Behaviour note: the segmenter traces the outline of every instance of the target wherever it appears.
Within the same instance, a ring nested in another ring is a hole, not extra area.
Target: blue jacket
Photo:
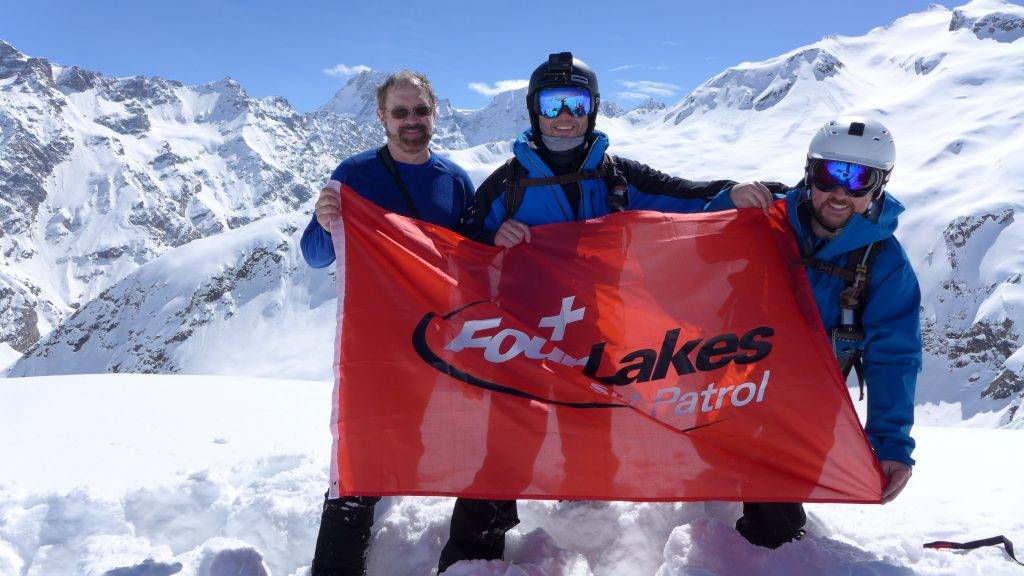
[[[698,182],[667,175],[634,161],[613,156],[612,161],[625,177],[628,185],[628,210],[649,210],[680,213],[699,212],[707,200],[735,182],[726,180]],[[609,214],[608,191],[603,178],[579,181],[580,192],[576,206],[571,206],[569,197],[559,184],[526,187],[523,191],[521,202],[513,218],[530,226],[594,218]],[[505,220],[504,179],[507,170],[504,164],[484,182],[477,191],[476,198],[481,212],[478,216],[484,231],[492,235]],[[525,130],[513,144],[513,154],[525,170],[521,178],[542,178],[556,176],[532,143],[532,130]],[[595,170],[600,166],[609,145],[608,136],[595,130],[579,171]]]
[[[855,214],[836,237],[827,241],[819,240],[810,229],[810,202],[807,188],[796,188],[785,194],[788,216],[803,255],[845,267],[848,253],[872,242],[878,242],[876,255],[870,270],[866,304],[861,313],[862,328],[865,336],[860,345],[867,391],[868,412],[865,430],[879,460],[894,460],[913,465],[911,454],[915,444],[910,435],[914,417],[914,400],[917,376],[922,364],[922,348],[919,317],[920,293],[917,277],[902,247],[893,235],[904,206],[887,192],[876,220]],[[807,273],[825,330],[830,336],[840,323],[839,293],[846,287],[846,281],[836,276],[808,268]],[[708,210],[721,210],[733,207],[727,195],[719,195],[708,206]],[[836,349],[838,356],[846,350]]]
[[[467,173],[455,163],[433,151],[428,162],[416,165],[396,162],[396,167],[422,220],[458,231],[461,216],[473,203],[474,187]],[[342,183],[351,187],[363,197],[392,212],[406,216],[413,216],[397,183],[378,156],[375,148],[347,158],[334,171],[327,185],[337,187]],[[314,214],[301,239],[301,249],[306,262],[314,268],[323,268],[334,262],[335,254],[331,237],[318,223]]]

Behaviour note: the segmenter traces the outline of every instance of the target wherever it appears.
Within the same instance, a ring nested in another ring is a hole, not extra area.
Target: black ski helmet
[[[538,143],[540,139],[539,116],[537,109],[537,93],[541,88],[568,86],[575,86],[587,88],[592,95],[591,112],[588,116],[588,124],[586,136],[589,138],[594,129],[600,103],[599,89],[596,74],[587,64],[573,56],[571,52],[550,54],[547,61],[536,68],[530,78],[527,95],[527,106],[534,137]]]

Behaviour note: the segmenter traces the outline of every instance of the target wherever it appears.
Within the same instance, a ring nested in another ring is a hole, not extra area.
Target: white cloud
[[[363,65],[349,66],[343,63],[331,68],[322,69],[324,73],[331,76],[351,76],[360,73],[372,70],[370,67]]]
[[[479,82],[474,82],[467,84],[470,89],[486,96],[493,96],[503,92],[527,87],[529,83],[527,79],[517,79],[513,80],[503,80],[495,82],[493,86],[490,86],[485,83]]]
[[[620,81],[617,83],[625,88],[632,94],[641,94],[645,97],[666,97],[674,95],[681,87],[673,84],[653,81]]]
[[[628,70],[632,69],[655,70],[667,70],[668,68],[666,65],[662,64],[653,65],[649,64],[627,64],[629,65],[624,65],[613,68],[610,70],[613,72]]]
[[[617,92],[616,95],[617,99],[622,100],[645,100],[650,97],[649,95],[636,92]]]

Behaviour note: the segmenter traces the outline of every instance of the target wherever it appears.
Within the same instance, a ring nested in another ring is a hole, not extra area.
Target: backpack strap
[[[523,190],[526,186],[522,182],[519,177],[520,171],[520,164],[517,158],[513,156],[505,162],[505,171],[506,177],[504,181],[504,213],[503,220],[507,221],[513,217],[522,203],[523,195]]]
[[[377,152],[378,157],[385,166],[393,178],[403,197],[406,203],[408,214],[406,215],[418,219],[422,219],[418,210],[398,171],[393,157],[387,145],[385,145],[379,148]]]
[[[533,186],[541,186],[571,184],[586,180],[604,179],[608,193],[606,200],[610,212],[623,212],[628,205],[628,184],[625,177],[610,156],[606,153],[597,169],[541,178],[519,178],[521,166],[515,156],[506,161],[505,168],[506,177],[504,181],[504,208],[505,220],[511,219],[521,204],[525,188]]]
[[[1003,535],[963,543],[946,541],[937,541],[924,544],[923,548],[934,549],[971,550],[986,546],[995,546],[1002,545],[1006,553],[1012,561],[1024,567],[1024,562],[1019,561],[1014,553],[1013,543]]]

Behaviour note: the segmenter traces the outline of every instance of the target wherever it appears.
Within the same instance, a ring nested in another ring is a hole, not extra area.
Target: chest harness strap
[[[604,179],[608,192],[606,200],[609,211],[613,213],[625,211],[628,204],[628,184],[624,176],[607,153],[597,169],[541,178],[520,178],[521,165],[514,156],[506,161],[506,172],[504,202],[504,220],[511,219],[521,205],[525,188],[539,186],[573,184],[586,180]]]
[[[844,380],[852,370],[857,376],[860,395],[859,399],[864,400],[864,383],[862,357],[862,343],[864,336],[861,314],[867,300],[866,296],[870,269],[879,248],[874,242],[849,253],[845,267],[813,258],[805,257],[800,259],[800,263],[820,273],[832,275],[841,278],[846,282],[846,286],[839,296],[840,314],[840,325],[832,332],[832,339],[837,348],[846,350],[837,358]],[[839,343],[848,345],[840,347]]]

